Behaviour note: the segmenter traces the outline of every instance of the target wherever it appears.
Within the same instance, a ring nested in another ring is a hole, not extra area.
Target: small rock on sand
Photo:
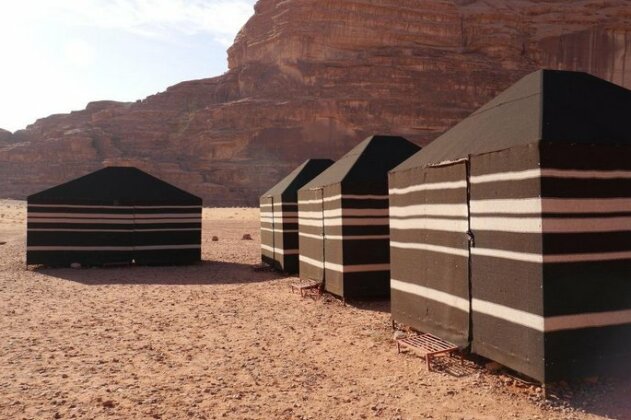
[[[242,238],[242,240],[252,240],[252,238],[250,234],[244,234]]]

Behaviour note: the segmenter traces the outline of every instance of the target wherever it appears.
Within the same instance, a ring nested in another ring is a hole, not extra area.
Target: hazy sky
[[[180,81],[214,76],[225,72],[227,67],[225,51],[240,28],[252,14],[255,0],[0,0],[0,127],[12,131],[23,128],[38,118],[84,108],[88,101],[107,99],[129,101],[144,98]]]

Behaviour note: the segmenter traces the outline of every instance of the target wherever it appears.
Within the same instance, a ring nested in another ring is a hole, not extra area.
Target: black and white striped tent
[[[298,273],[298,190],[334,163],[329,159],[309,159],[260,197],[261,247],[262,261],[282,271],[289,273]]]
[[[201,260],[201,199],[133,167],[108,167],[79,178],[32,195],[28,197],[27,236],[27,264],[41,264],[53,266],[65,266],[75,263],[87,265],[98,265],[135,262],[139,264],[175,264],[192,263]]]
[[[631,91],[583,73],[544,70],[531,73],[394,170],[390,176],[391,258],[391,306],[393,319],[422,331],[431,332],[465,347],[469,342],[473,351],[546,383],[569,376],[597,373],[606,368],[631,369],[631,169]]]
[[[363,141],[298,192],[300,269],[301,278],[324,282],[325,290],[345,298],[387,296],[389,292],[389,258],[388,197],[387,172],[421,149],[402,137],[372,136]]]

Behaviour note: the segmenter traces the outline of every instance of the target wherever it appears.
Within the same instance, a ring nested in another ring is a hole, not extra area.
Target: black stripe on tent
[[[599,253],[625,251],[631,251],[631,230],[620,232],[589,232],[567,233],[543,233],[543,248],[546,254],[563,254],[586,253]]]
[[[534,314],[543,314],[543,291],[541,287],[542,269],[540,263],[509,260],[477,255],[471,255],[472,279],[472,297]]]
[[[541,180],[541,195],[546,198],[550,197],[563,198],[618,198],[631,197],[631,178],[625,179],[577,179],[557,178],[543,177]]]
[[[541,255],[543,250],[540,233],[524,233],[493,231],[489,231],[475,230],[475,247],[506,251],[529,253]]]
[[[629,278],[631,271],[631,259],[615,261],[571,263],[547,263],[543,265],[543,274],[545,279],[544,292],[544,298],[545,316],[596,312],[631,309],[631,282]]]
[[[124,232],[57,232],[51,231],[49,232],[29,232],[27,239],[27,246],[132,246],[134,242],[134,231]]]

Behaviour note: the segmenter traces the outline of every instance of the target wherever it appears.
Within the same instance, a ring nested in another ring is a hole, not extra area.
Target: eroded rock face
[[[631,6],[627,0],[579,0],[571,2],[527,0],[259,0],[253,16],[238,35],[229,51],[229,70],[224,76],[181,83],[136,103],[98,102],[89,104],[84,111],[44,118],[0,141],[0,196],[22,198],[31,193],[109,164],[132,164],[203,197],[207,205],[256,205],[258,195],[307,157],[338,157],[366,136],[377,133],[402,135],[424,145],[525,74],[541,67],[587,71],[631,89]]]

